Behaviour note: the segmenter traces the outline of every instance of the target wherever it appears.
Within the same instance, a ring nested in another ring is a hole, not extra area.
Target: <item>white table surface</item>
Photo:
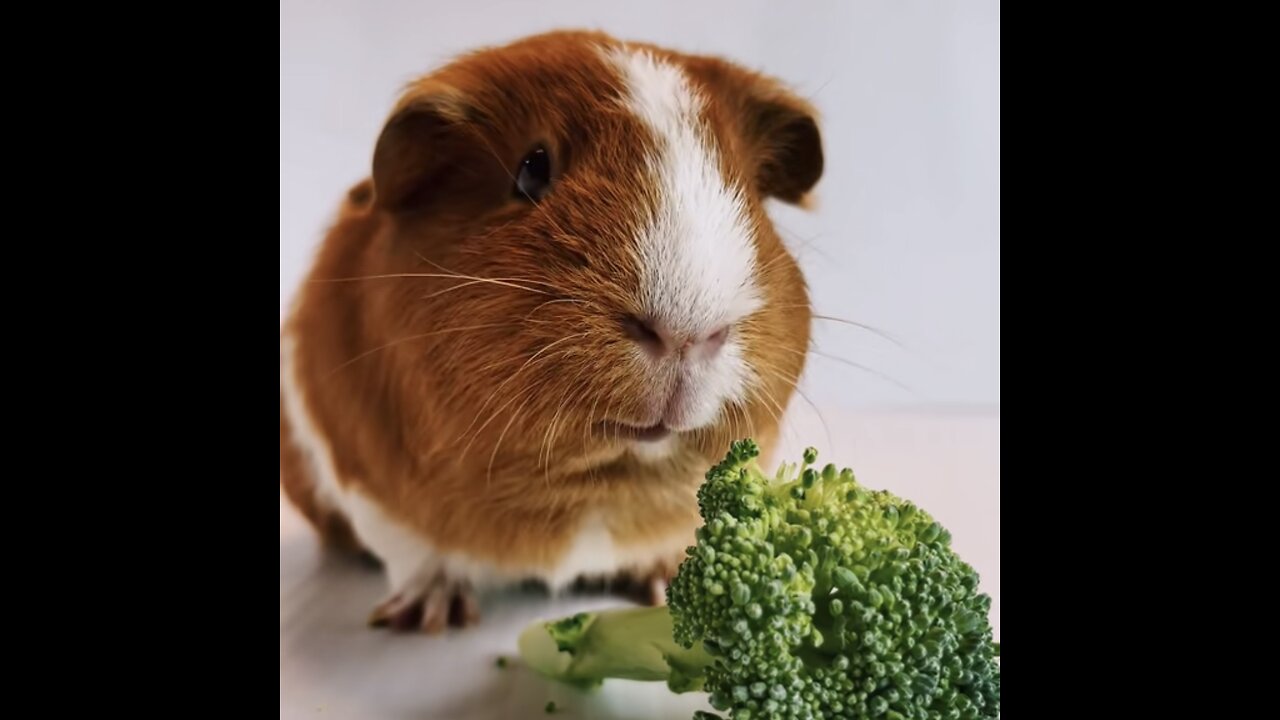
[[[528,622],[623,602],[607,595],[553,597],[516,591],[481,599],[483,618],[479,626],[438,636],[398,635],[366,627],[366,615],[386,590],[380,572],[322,555],[309,528],[281,496],[280,515],[280,698],[282,719],[315,718],[338,720],[463,720],[499,718],[588,718],[613,719],[690,718],[695,709],[710,709],[699,694],[672,696],[663,684],[611,681],[598,691],[586,693],[545,681],[520,666],[515,655],[515,637]],[[794,459],[804,445],[817,445],[821,461],[852,467],[862,485],[890,490],[921,505],[953,533],[953,546],[981,574],[981,589],[993,597],[991,620],[999,640],[999,537],[1000,421],[998,412],[879,413],[840,414],[824,410],[826,428],[808,407],[795,409],[784,426],[785,459]],[[506,669],[496,669],[493,661],[501,654],[513,659]],[[553,716],[544,715],[543,707],[553,699],[560,710]]]

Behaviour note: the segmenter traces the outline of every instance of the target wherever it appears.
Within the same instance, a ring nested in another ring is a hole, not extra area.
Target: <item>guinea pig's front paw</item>
[[[474,591],[466,581],[453,581],[440,573],[426,578],[415,578],[379,604],[370,615],[369,624],[375,627],[387,627],[396,631],[413,631],[417,630],[431,634],[439,633],[449,626],[460,628],[476,624],[479,620],[479,610]]]
[[[625,572],[618,575],[612,584],[613,590],[636,602],[650,606],[664,605],[666,601],[666,590],[679,565],[661,563],[644,571]]]

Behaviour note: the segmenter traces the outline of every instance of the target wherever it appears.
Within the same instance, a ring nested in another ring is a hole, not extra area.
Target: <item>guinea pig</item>
[[[383,566],[391,589],[369,618],[372,624],[432,632],[478,620],[477,590],[533,580],[559,589],[583,578],[624,578],[648,588],[659,603],[699,524],[696,488],[735,438],[752,437],[768,452],[806,360],[812,314],[803,274],[765,212],[770,199],[801,205],[823,172],[823,149],[814,109],[776,80],[715,57],[690,55],[594,32],[547,33],[467,54],[408,86],[377,137],[370,176],[349,192],[281,329],[281,481],[285,494],[331,545],[373,555]]]

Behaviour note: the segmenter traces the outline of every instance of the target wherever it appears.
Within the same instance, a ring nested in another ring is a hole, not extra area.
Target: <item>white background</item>
[[[281,0],[281,313],[285,309],[340,198],[348,187],[367,173],[375,138],[401,86],[459,52],[547,29],[584,26],[694,52],[719,54],[775,75],[812,100],[822,112],[827,171],[818,188],[818,209],[808,213],[779,205],[773,216],[801,258],[818,312],[870,325],[895,337],[904,348],[858,328],[829,321],[816,321],[816,346],[801,390],[821,408],[936,408],[944,405],[997,413],[1000,399],[999,190],[999,0],[829,0],[789,3],[755,0],[651,0],[641,3],[568,0],[444,2],[440,0]],[[869,367],[863,371],[829,356]]]

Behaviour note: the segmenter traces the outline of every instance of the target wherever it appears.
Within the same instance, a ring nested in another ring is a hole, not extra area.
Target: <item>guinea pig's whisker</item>
[[[741,407],[735,402],[726,403],[725,410],[727,427],[725,428],[730,437],[722,439],[727,443],[741,438],[743,412]]]
[[[757,369],[762,369],[789,384],[794,391],[812,408],[823,426],[827,441],[827,447],[834,447],[834,445],[828,423],[817,404],[799,387],[799,376],[792,376],[777,369],[765,367]]]
[[[520,356],[501,358],[485,365],[478,369],[476,373],[482,375],[491,370],[522,361]],[[541,321],[527,321],[526,324],[536,324]],[[532,358],[523,360],[526,364],[532,361]],[[514,373],[513,376],[507,378],[504,382],[508,382],[514,377]],[[567,338],[560,338],[557,343]],[[546,349],[545,345],[542,350]],[[517,369],[516,373],[520,372]]]
[[[501,412],[527,394],[529,387],[513,394],[511,398],[498,407],[489,417],[484,424],[477,428],[465,445],[460,455],[463,460],[468,456],[470,448],[479,437],[482,432]],[[472,422],[473,426],[480,414],[479,411]],[[463,434],[459,439],[466,436],[465,430]]]
[[[515,410],[500,434],[496,442],[487,466],[486,477],[486,489],[491,485],[492,477],[493,465],[503,441],[510,428],[515,422],[524,408],[537,394],[536,392],[530,392],[522,404]]]
[[[533,395],[527,391],[530,389],[526,387],[513,394],[511,398],[495,411],[486,423],[495,419],[506,408],[523,398],[527,401]],[[464,447],[461,455],[465,459],[475,441],[479,437],[478,430],[476,435],[472,437]],[[509,420],[508,425],[504,427],[503,436],[510,424],[515,418],[514,413]],[[487,488],[490,480],[492,476],[487,476],[486,487]]]
[[[804,251],[813,250],[826,261],[834,265],[840,264],[833,257],[819,248],[814,243],[821,238],[821,234],[806,238],[801,237],[798,233],[778,224],[775,221],[774,225],[777,229],[789,235],[793,240],[800,244],[792,251],[799,257]]]
[[[751,428],[750,418],[745,407],[740,404],[735,402],[729,406],[733,412],[733,436],[730,441],[744,438],[743,432],[754,432]]]
[[[420,299],[427,300],[467,287],[487,282],[482,280],[469,280],[428,294],[420,297]],[[529,290],[532,292],[536,292],[540,294],[550,294],[543,291]]]
[[[763,384],[758,384],[754,389],[769,402],[766,406],[774,415],[774,418],[781,427],[782,420],[785,415],[785,409],[774,397]]]
[[[561,343],[590,334],[586,332],[566,336],[547,344],[541,349],[532,355],[524,364],[505,380],[497,386],[477,412],[476,416],[473,420],[471,425],[462,433],[464,437],[495,396],[509,383],[527,369],[541,356],[553,347]],[[477,437],[501,409],[501,408],[474,433],[472,441]],[[544,357],[544,360],[558,355],[559,353]]]
[[[785,372],[780,369],[768,366],[757,366],[756,370],[762,370],[782,380],[793,388],[798,387],[800,375],[795,375]]]
[[[550,481],[549,477],[551,454],[551,437],[556,423],[567,402],[568,387],[559,400],[555,413],[546,427],[543,438],[539,446],[539,451],[537,459],[537,465],[541,465],[544,470],[544,485],[550,488]]]
[[[812,319],[839,323],[867,331],[905,350],[910,350],[905,344],[889,333],[868,324],[859,322],[844,318],[822,314],[815,311],[809,304],[792,304],[775,306],[780,310],[799,308],[805,308],[810,310]]]
[[[597,393],[592,403],[591,408],[588,414],[588,421],[583,428],[582,445],[584,449],[590,447],[590,433],[596,422],[596,412],[601,396]]]
[[[892,377],[871,367],[852,361],[842,357],[823,352],[815,348],[810,348],[809,353],[861,370],[887,382],[909,393],[916,394],[913,389]],[[798,355],[805,355],[805,353],[789,348],[782,347],[783,350],[794,353]]]
[[[849,360],[845,358],[818,350],[817,348],[811,348],[810,352],[818,356],[864,371],[909,393],[913,394],[917,394],[915,390],[909,386],[893,377],[883,372],[869,366]]]
[[[811,315],[815,319],[839,323],[865,330],[891,343],[904,350],[908,349],[905,345],[893,336],[872,326],[862,323],[837,317],[817,314]]]
[[[561,321],[546,319],[537,319],[528,317],[524,317],[519,320],[525,326],[543,326],[559,328],[563,328],[565,323]]]
[[[784,429],[783,417],[786,412],[775,411],[774,407],[770,407],[770,403],[777,404],[770,394],[764,389],[763,385],[756,384],[748,390],[749,395],[753,397],[760,402],[761,406],[772,416],[780,431]]]
[[[446,267],[437,262],[429,259],[415,251],[415,255],[422,261],[451,276],[459,279],[478,280],[484,280],[493,279],[480,276],[462,273]],[[544,286],[556,291],[560,290],[559,286],[547,281],[530,278],[503,277],[498,279],[514,282],[525,283]]]
[[[755,437],[757,432],[754,418],[745,404],[734,403],[741,415],[747,433],[747,437]],[[742,437],[734,437],[733,440],[742,439]]]
[[[519,278],[483,278],[436,273],[387,273],[353,277],[315,279],[310,282],[317,283],[337,283],[387,279],[420,278],[436,278],[470,280],[476,283],[485,283],[522,290],[544,295],[551,295],[552,293],[518,284]]]
[[[579,381],[590,367],[584,364],[579,369],[571,382],[567,384],[556,411],[548,428],[548,433],[544,441],[546,445],[546,451],[544,465],[544,481],[550,487],[549,473],[554,444],[559,441],[562,433],[560,421],[560,415],[570,402],[577,403],[589,391],[590,386]],[[579,390],[571,396],[570,393],[575,387]]]
[[[381,351],[409,342],[443,334],[501,327],[520,327],[511,323],[490,323],[485,324],[461,327],[451,327],[425,333],[417,334],[401,338],[363,352],[335,367],[328,375],[331,376],[362,359]]]
[[[834,71],[825,81],[812,93],[805,96],[806,100],[812,103],[815,102],[816,98],[836,77]]]
[[[611,419],[613,415],[612,411],[614,402],[614,398],[611,398],[605,410],[605,414],[601,417],[606,420]],[[612,437],[608,438],[611,441],[616,443],[618,438],[620,427],[618,424],[614,423],[612,429],[613,430]]]
[[[503,412],[508,407],[521,397],[533,390],[537,389],[537,385],[530,385],[515,393],[510,399],[498,406],[485,422],[473,432],[463,451],[464,458],[467,451],[487,426]],[[472,420],[472,426],[483,411],[483,407]],[[462,437],[466,436],[465,430]],[[546,356],[553,357],[556,355]]]
[[[477,376],[485,376],[489,371],[518,363],[527,362],[527,359],[518,355],[517,356],[501,358],[486,364],[472,373]]]
[[[569,392],[573,389],[573,384],[566,384],[556,402],[556,410],[553,414],[544,431],[543,439],[539,445],[539,450],[536,464],[544,466],[544,479],[549,486],[550,439],[556,423],[568,401]],[[545,455],[547,461],[543,461]]]
[[[763,274],[775,264],[786,259],[791,255],[784,250],[773,257],[760,266],[757,270],[758,273]]]
[[[543,302],[531,310],[524,316],[526,320],[539,310],[549,305],[560,303],[585,304],[583,301],[573,298],[560,298]]]

